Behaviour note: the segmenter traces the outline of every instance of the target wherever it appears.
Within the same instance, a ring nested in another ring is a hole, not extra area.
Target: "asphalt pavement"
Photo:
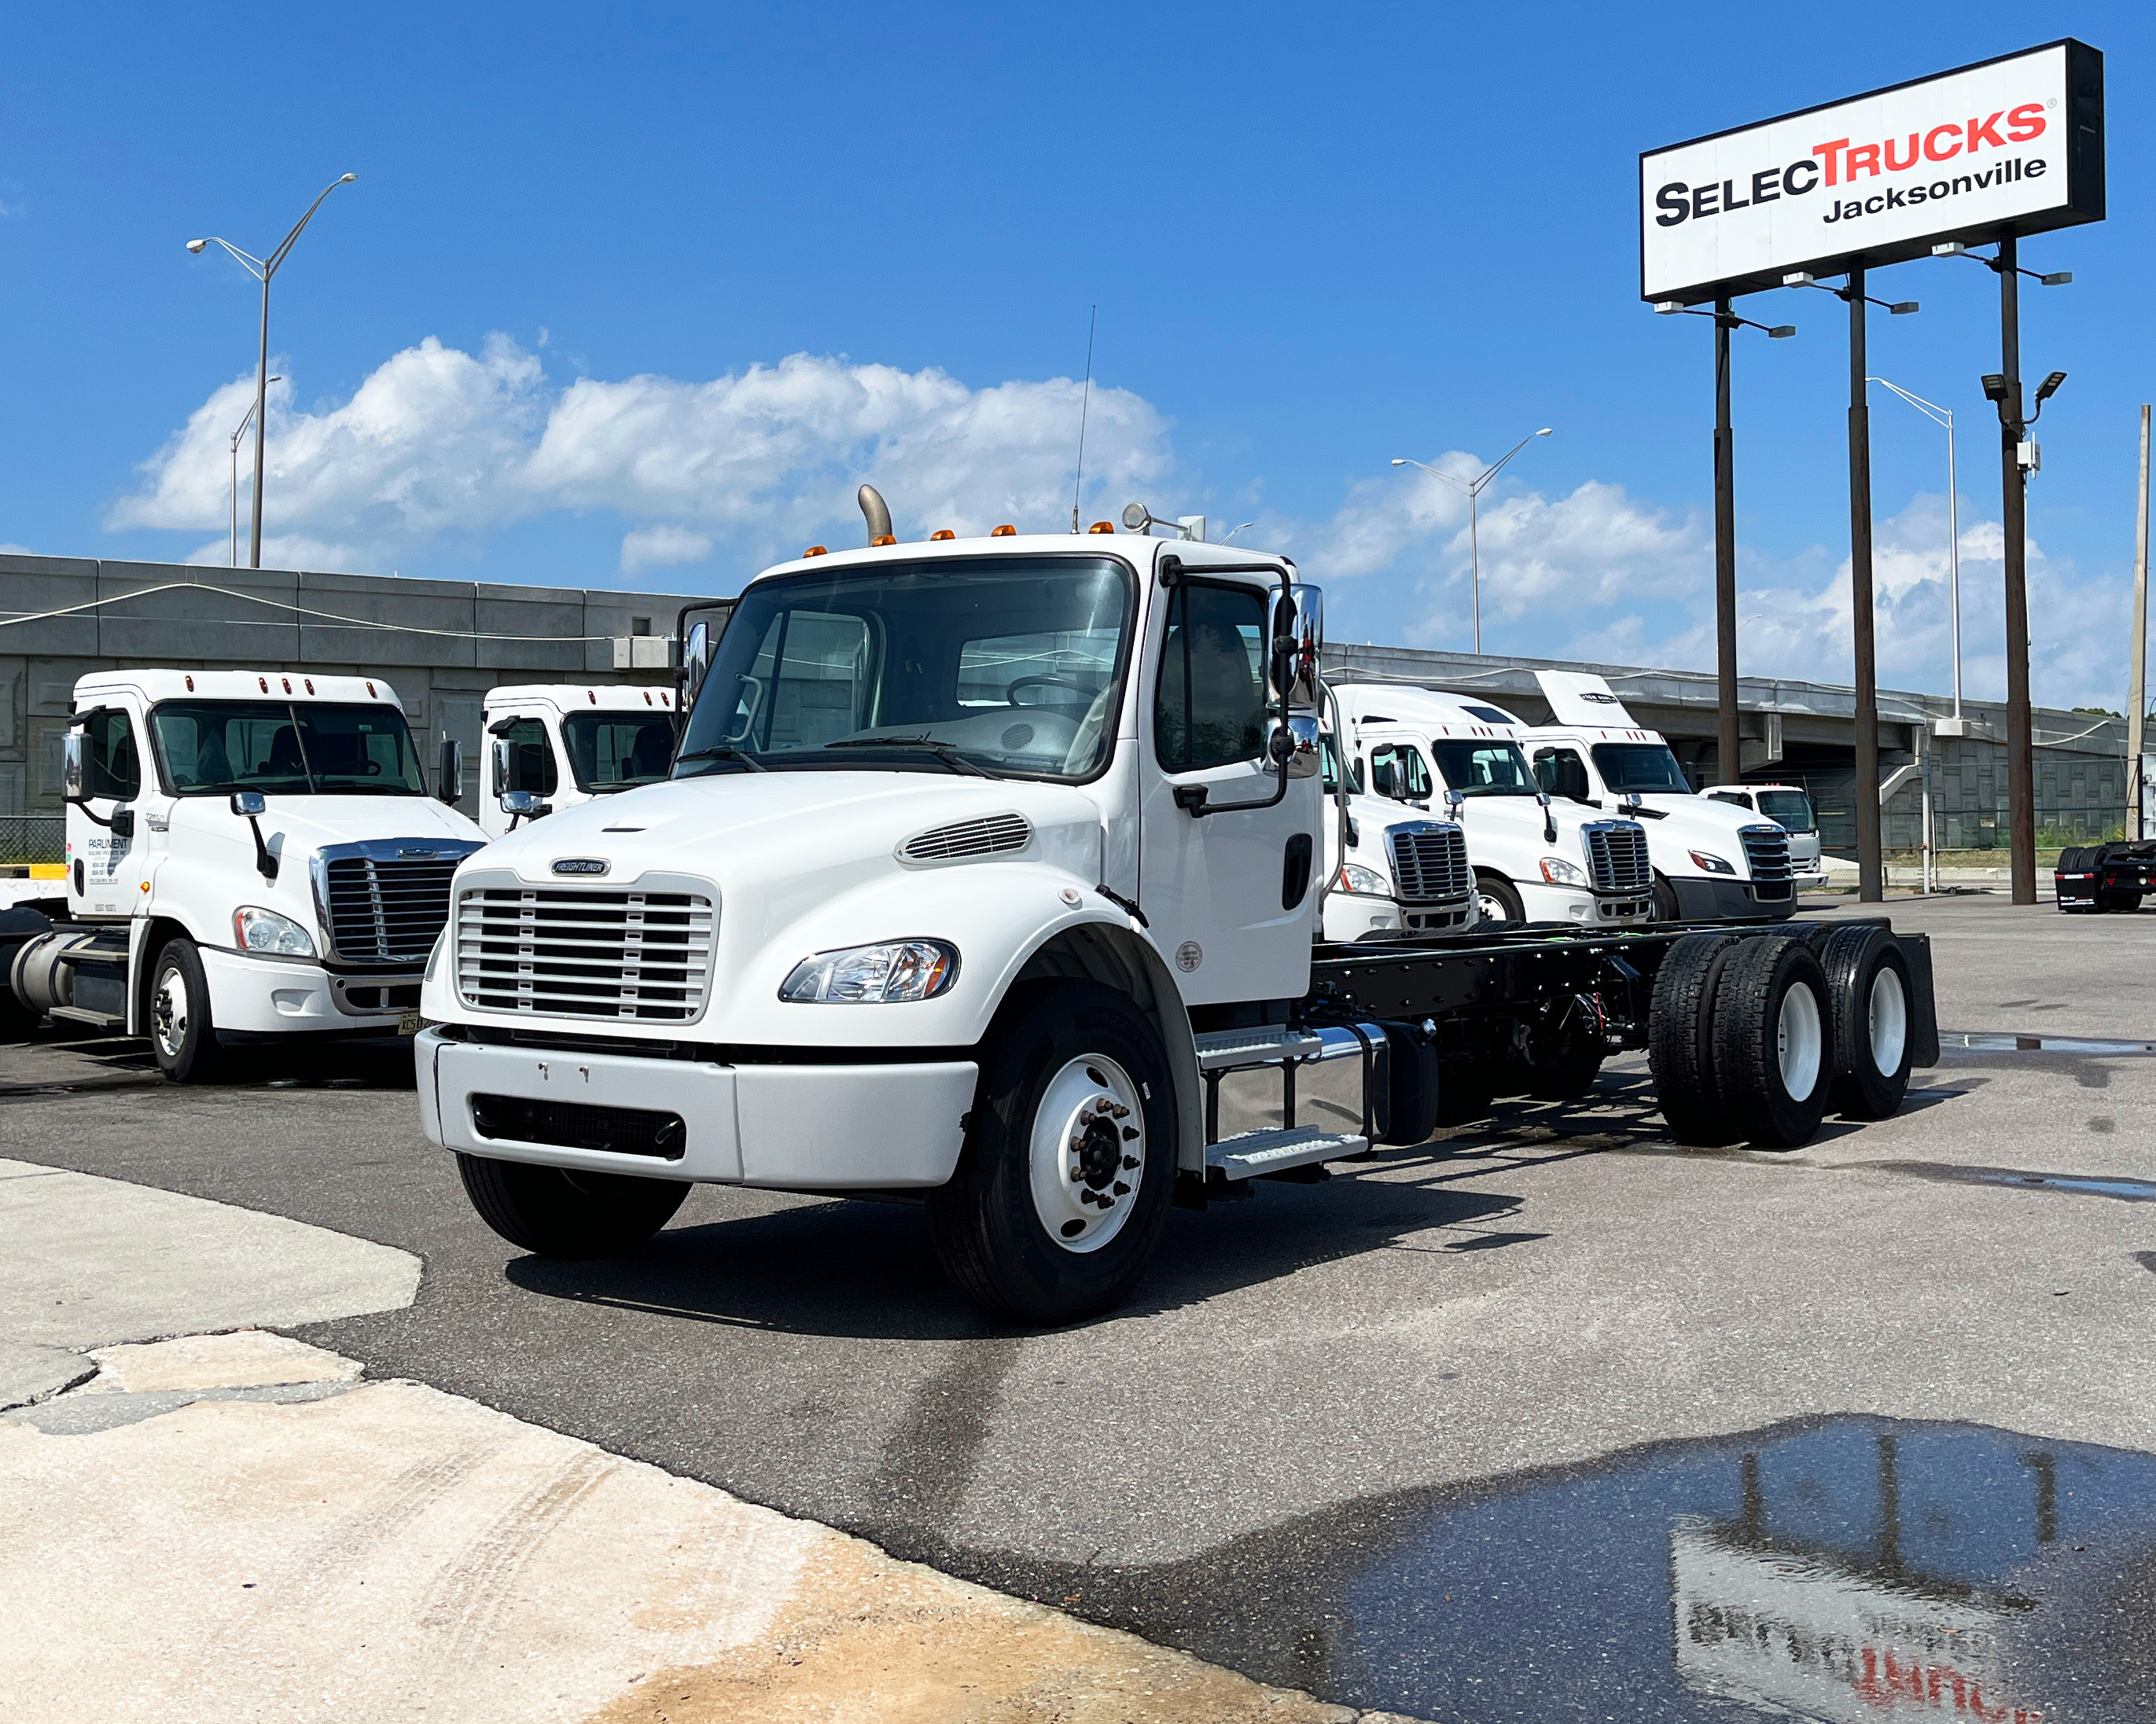
[[[567,1266],[521,1256],[470,1213],[449,1159],[419,1137],[403,1044],[261,1065],[261,1081],[194,1091],[162,1085],[136,1044],[54,1036],[0,1054],[0,1155],[215,1199],[416,1253],[425,1267],[411,1306],[288,1328],[318,1347],[875,1541],[891,1552],[1339,1702],[1444,1719],[1729,1716],[1728,1704],[1794,1706],[1788,1659],[1747,1666],[1728,1600],[1740,1596],[1810,1645],[1861,1600],[1876,1623],[1964,1611],[1925,1644],[1965,1649],[1956,1674],[1999,1693],[2063,1692],[2093,1718],[2148,1675],[2156,1564],[2140,1532],[2156,1367],[2143,1342],[2156,1295],[2156,1054],[2147,984],[2156,916],[2071,918],[1984,896],[1894,903],[1895,924],[1933,935],[1942,1027],[1979,1037],[1920,1076],[1901,1116],[1861,1127],[1835,1121],[1803,1152],[1687,1151],[1666,1142],[1640,1059],[1612,1062],[1589,1105],[1508,1104],[1493,1122],[1171,1223],[1153,1270],[1127,1310],[1075,1331],[1024,1334],[989,1325],[941,1280],[918,1208],[698,1188],[660,1239],[627,1260]],[[1743,1566],[1795,1550],[1830,1553],[1835,1593],[1779,1593]],[[2068,1550],[2060,1475],[2125,1506]],[[2014,1585],[2039,1599],[2010,1634],[1982,1615]],[[1819,1680],[1861,1696],[1856,1642]],[[2097,1639],[2066,1660],[2067,1632],[2035,1633],[2052,1609]]]

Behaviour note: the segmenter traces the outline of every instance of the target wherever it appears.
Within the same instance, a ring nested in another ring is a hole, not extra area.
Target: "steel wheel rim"
[[[1907,1043],[1907,1009],[1906,993],[1900,975],[1891,964],[1881,963],[1873,977],[1868,1004],[1867,1024],[1872,1062],[1880,1075],[1892,1077],[1900,1068]]]
[[[1785,991],[1777,1013],[1776,1051],[1779,1074],[1785,1093],[1799,1101],[1810,1096],[1816,1086],[1822,1062],[1823,1042],[1820,1013],[1816,996],[1807,983],[1797,981]]]
[[[1034,1112],[1029,1158],[1033,1208],[1048,1237],[1059,1249],[1081,1255],[1104,1248],[1122,1231],[1132,1214],[1145,1172],[1145,1123],[1139,1087],[1116,1061],[1090,1053],[1069,1060],[1050,1080]]]
[[[1476,895],[1479,920],[1503,921],[1510,919],[1509,908],[1486,890],[1478,887]]]
[[[159,977],[152,1003],[153,1030],[159,1049],[169,1058],[177,1058],[184,1045],[189,1021],[189,1003],[186,978],[176,966]]]

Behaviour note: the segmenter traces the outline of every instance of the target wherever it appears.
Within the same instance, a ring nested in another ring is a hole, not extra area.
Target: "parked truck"
[[[675,690],[640,685],[505,685],[489,690],[483,702],[483,723],[490,742],[479,824],[490,838],[503,834],[522,818],[539,817],[667,777],[675,736]],[[503,798],[531,799],[512,813]]]
[[[1322,940],[1348,943],[1466,929],[1479,921],[1479,903],[1463,830],[1455,822],[1417,817],[1417,811],[1363,791],[1351,772],[1344,780],[1336,733],[1328,728],[1322,738],[1323,792],[1328,803],[1324,834],[1325,883],[1318,934]]]
[[[404,716],[391,685],[377,677],[151,669],[98,673],[78,681],[63,757],[67,858],[64,895],[0,914],[0,1024],[23,1034],[49,1014],[148,1039],[159,1068],[176,1082],[215,1075],[229,1046],[243,1040],[387,1034],[415,1028],[422,966],[445,924],[454,867],[485,842],[480,829],[448,805],[459,793],[460,757],[454,741],[444,745],[439,799],[429,796]]]
[[[1764,782],[1711,785],[1702,791],[1706,797],[1757,814],[1783,827],[1789,835],[1791,863],[1797,885],[1823,884],[1827,878],[1816,812],[1807,790],[1799,785]]]
[[[477,1213],[519,1249],[569,1259],[629,1251],[666,1223],[692,1182],[921,1200],[947,1272],[985,1306],[1024,1323],[1068,1323],[1115,1306],[1136,1285],[1174,1203],[1200,1208],[1430,1135],[1448,1087],[1576,1094],[1614,1049],[1646,1048],[1666,1117],[1686,1141],[1804,1143],[1830,1104],[1858,1118],[1894,1112],[1912,1066],[1937,1058],[1928,946],[1885,925],[1686,931],[1592,922],[1342,945],[1317,942],[1324,822],[1319,741],[1321,598],[1286,557],[1116,533],[1105,521],[1087,536],[998,534],[807,556],[759,574],[685,667],[695,699],[669,779],[524,825],[459,866],[451,921],[427,963],[415,1061],[423,1129],[452,1152]]]

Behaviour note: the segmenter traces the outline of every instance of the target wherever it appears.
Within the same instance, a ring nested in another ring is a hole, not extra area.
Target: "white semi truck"
[[[232,1043],[244,1039],[391,1033],[415,1025],[421,968],[445,922],[455,865],[485,842],[480,829],[453,809],[461,766],[456,744],[444,743],[439,800],[429,795],[405,717],[389,683],[361,676],[151,669],[95,674],[77,682],[64,758],[67,859],[64,898],[0,913],[0,1023],[19,1034],[49,1014],[149,1039],[159,1068],[177,1082],[213,1077]]]
[[[1345,681],[1333,690],[1351,740],[1350,768],[1357,782],[1380,798],[1427,808],[1440,800],[1463,828],[1481,918],[1600,927],[1635,926],[1652,916],[1646,837],[1636,821],[1588,813],[1557,802],[1539,788],[1512,734],[1517,720],[1487,703],[1409,685]]]
[[[694,703],[669,779],[524,824],[459,867],[451,921],[427,964],[415,1056],[423,1130],[453,1152],[477,1213],[519,1249],[566,1258],[623,1253],[665,1225],[692,1182],[924,1200],[937,1255],[958,1285],[991,1309],[1027,1323],[1070,1322],[1114,1306],[1136,1285],[1173,1203],[1199,1207],[1429,1135],[1447,1088],[1574,1092],[1614,1048],[1645,1047],[1671,1128],[1691,1142],[1804,1142],[1830,1102],[1859,1117],[1894,1111],[1912,1066],[1936,1059],[1928,946],[1883,924],[1684,933],[1591,923],[1342,945],[1317,942],[1324,822],[1319,752],[1319,598],[1284,557],[1112,532],[891,542],[880,545],[778,565],[747,585],[717,639],[684,644]]]
[[[1415,817],[1414,811],[1359,789],[1352,774],[1343,782],[1336,736],[1328,729],[1323,737],[1323,791],[1331,805],[1324,824],[1325,885],[1319,930],[1321,939],[1339,943],[1464,930],[1479,921],[1479,904],[1463,831],[1455,822]]]
[[[501,836],[524,818],[536,818],[667,777],[676,732],[675,692],[672,688],[633,685],[505,685],[488,691],[483,703],[483,723],[490,741],[479,823],[489,837]],[[502,805],[504,797],[532,798],[532,806],[512,813]]]
[[[1701,793],[1707,798],[1758,815],[1782,826],[1789,834],[1792,867],[1799,885],[1823,883],[1826,878],[1818,818],[1808,791],[1803,786],[1768,782],[1710,785]]]

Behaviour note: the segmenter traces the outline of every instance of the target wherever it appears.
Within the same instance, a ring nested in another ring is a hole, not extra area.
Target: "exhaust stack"
[[[864,516],[870,545],[891,538],[893,534],[891,514],[884,499],[873,485],[863,482],[857,493],[857,500]]]

